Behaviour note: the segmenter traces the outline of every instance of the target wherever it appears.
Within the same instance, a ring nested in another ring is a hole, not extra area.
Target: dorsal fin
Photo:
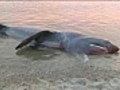
[[[24,40],[15,48],[16,50],[23,47],[24,46],[28,44],[33,40],[37,40],[36,41],[39,39],[42,39],[41,44],[43,42],[44,38],[48,37],[53,34],[53,32],[47,31],[42,31],[40,32],[39,32],[31,36]],[[40,42],[39,41],[39,43],[40,43]]]

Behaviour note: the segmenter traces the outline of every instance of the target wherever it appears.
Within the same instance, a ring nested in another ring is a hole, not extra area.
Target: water
[[[24,49],[19,51],[15,51],[15,46],[21,42],[8,38],[1,37],[0,42],[0,85],[3,90],[15,90],[19,89],[23,90],[23,89],[27,88],[27,90],[36,90],[40,88],[47,90],[48,87],[52,90],[57,89],[63,90],[67,89],[78,90],[80,89],[85,90],[89,88],[89,90],[118,90],[120,89],[119,85],[120,81],[120,55],[118,54],[111,55],[89,56],[90,59],[91,60],[85,63],[82,63],[64,52],[56,51],[58,50],[41,51],[33,50],[29,48]],[[66,1],[59,2],[57,1],[41,1],[43,2],[36,1],[28,2],[30,1],[20,2],[15,1],[9,2],[2,1],[0,4],[0,23],[10,26],[16,26],[36,28],[46,30],[46,29],[56,31],[71,31],[91,36],[99,37],[100,38],[107,39],[112,42],[120,48],[120,34],[119,36],[120,30],[120,2],[115,1],[111,2],[97,1],[99,2],[92,2],[86,1],[88,2]],[[82,84],[85,82],[87,84]]]

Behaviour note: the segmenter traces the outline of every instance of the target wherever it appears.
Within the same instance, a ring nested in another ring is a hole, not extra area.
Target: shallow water
[[[0,85],[3,90],[18,90],[22,90],[26,88],[29,90],[38,90],[39,88],[47,90],[49,88],[52,90],[70,90],[68,89],[77,90],[81,89],[84,90],[120,90],[119,82],[120,84],[120,57],[119,53],[117,54],[111,55],[89,56],[90,61],[85,63],[81,62],[74,57],[67,54],[63,52],[57,50],[41,51],[34,50],[29,48],[25,48],[19,51],[15,51],[15,47],[20,42],[9,38],[5,38],[1,36],[0,41]],[[111,2],[79,2],[75,1],[75,2],[71,1],[69,2],[65,1],[60,2],[56,1],[54,2],[44,1],[40,2],[36,1],[28,2],[29,1],[21,2],[17,2],[14,1],[10,2],[0,2],[0,23],[10,26],[15,26],[28,27],[52,30],[59,31],[71,31],[81,33],[86,35],[93,36],[101,38],[106,39],[114,43],[120,48],[120,37],[119,33],[120,33],[119,27],[120,21],[120,3],[115,1]],[[87,84],[82,84],[85,82]]]

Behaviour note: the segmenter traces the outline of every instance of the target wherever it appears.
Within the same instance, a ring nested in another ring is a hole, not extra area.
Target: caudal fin
[[[8,28],[8,27],[2,24],[0,24],[0,35],[2,35],[7,36],[6,32],[6,28]]]
[[[38,33],[31,36],[24,40],[15,48],[16,50],[23,47],[24,46],[25,46],[31,42],[33,40],[38,41],[40,42],[38,43],[42,43],[45,39],[46,38],[53,34],[53,32],[47,31],[40,31],[42,32],[38,32]],[[40,40],[41,41],[39,41],[39,40]]]
[[[0,30],[3,30],[1,29],[8,27],[2,24],[0,24]]]

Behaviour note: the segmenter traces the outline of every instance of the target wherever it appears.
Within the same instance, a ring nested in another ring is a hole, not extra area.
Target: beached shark
[[[4,35],[8,37],[10,37],[14,39],[22,41],[19,45],[15,47],[16,50],[20,49],[25,46],[29,46],[34,48],[43,47],[57,49],[62,50],[71,54],[77,53],[77,54],[94,55],[107,54],[111,54],[115,53],[119,51],[119,48],[115,45],[109,41],[108,40],[104,40],[99,38],[93,37],[88,36],[73,32],[62,32],[46,30],[41,30],[32,28],[18,27],[11,27],[4,25],[0,24],[0,34]]]

